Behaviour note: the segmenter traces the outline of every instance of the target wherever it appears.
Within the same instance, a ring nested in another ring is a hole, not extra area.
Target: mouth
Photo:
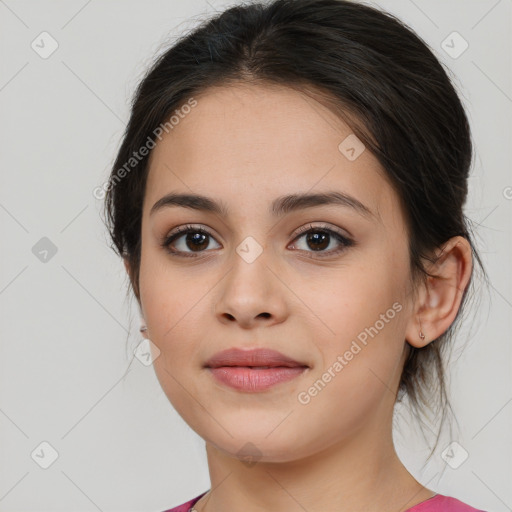
[[[219,352],[206,362],[204,366],[215,379],[219,383],[241,392],[263,392],[275,386],[292,380],[300,376],[310,368],[306,363],[295,360],[279,352],[268,349],[262,349],[244,350],[235,348]]]

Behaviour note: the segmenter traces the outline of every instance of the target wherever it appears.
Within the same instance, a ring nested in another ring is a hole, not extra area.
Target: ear
[[[426,283],[422,285],[415,304],[413,313],[406,327],[406,339],[409,344],[417,348],[423,347],[439,337],[448,330],[455,318],[459,309],[464,291],[469,283],[472,267],[472,255],[470,243],[460,235],[452,238],[447,242],[436,252],[437,262],[427,270],[436,277],[427,277]],[[420,336],[420,332],[425,336],[423,340]]]

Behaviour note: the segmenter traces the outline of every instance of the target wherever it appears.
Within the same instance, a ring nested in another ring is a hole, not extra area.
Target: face
[[[389,424],[404,357],[406,325],[411,314],[409,257],[405,221],[396,195],[374,155],[354,143],[351,129],[323,105],[303,93],[283,87],[240,85],[211,89],[195,97],[197,105],[158,142],[152,153],[143,208],[140,280],[140,300],[149,338],[160,351],[153,364],[160,384],[176,410],[199,435],[225,453],[238,456],[242,450],[254,451],[262,461],[283,462],[310,456],[354,436],[371,443]],[[216,379],[205,363],[217,353],[227,349],[274,349],[305,366],[294,378],[257,391],[236,389]],[[168,194],[202,195],[226,211],[208,211],[199,200],[187,206],[173,202],[152,210],[156,202]],[[346,199],[338,202],[280,200],[287,195],[335,194]]]

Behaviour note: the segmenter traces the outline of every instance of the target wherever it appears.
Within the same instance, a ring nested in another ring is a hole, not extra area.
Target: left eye
[[[321,257],[325,255],[330,255],[339,253],[353,245],[353,241],[337,232],[326,227],[311,227],[307,230],[302,232],[295,240],[299,240],[303,238],[306,246],[313,249],[312,251],[308,251],[308,249],[298,249],[307,251],[317,253]],[[334,241],[334,245],[338,245],[337,249],[326,250]]]

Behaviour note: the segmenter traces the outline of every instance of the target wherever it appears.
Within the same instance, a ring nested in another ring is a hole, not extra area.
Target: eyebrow
[[[355,198],[347,194],[334,191],[319,193],[310,193],[294,194],[282,196],[274,200],[271,206],[270,213],[276,217],[281,216],[293,211],[325,205],[333,205],[350,208],[362,216],[369,218],[376,218],[376,215],[366,206]],[[216,201],[203,195],[193,194],[169,193],[157,201],[151,208],[150,215],[162,209],[177,206],[217,214],[224,217],[229,216],[229,209],[225,203]]]

